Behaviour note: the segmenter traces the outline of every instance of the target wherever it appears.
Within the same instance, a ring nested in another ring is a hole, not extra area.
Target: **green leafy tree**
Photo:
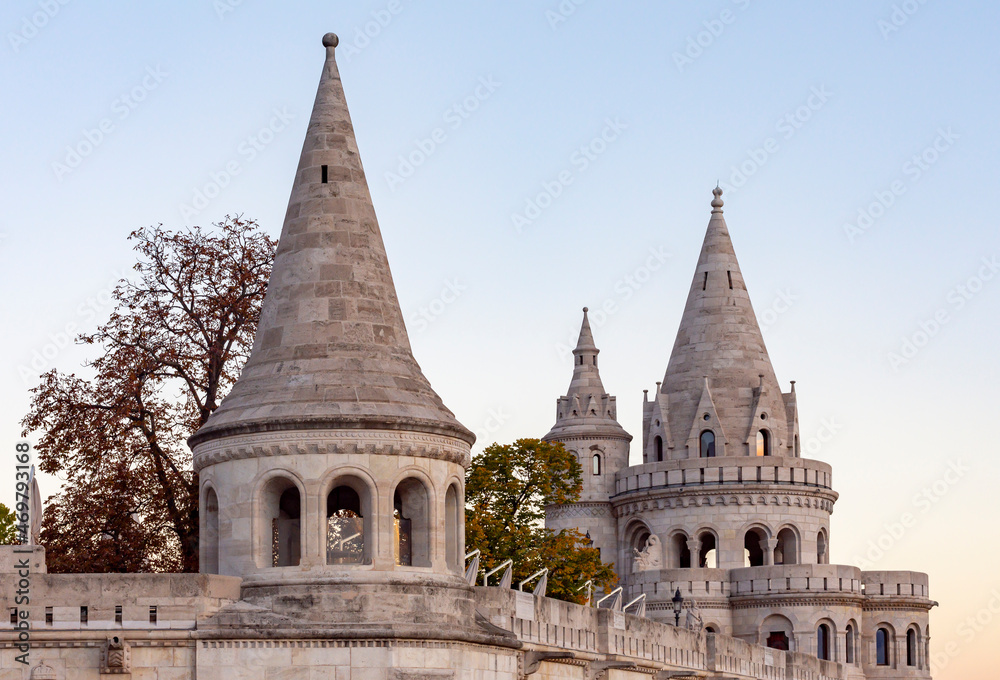
[[[536,439],[520,439],[509,445],[493,444],[473,459],[466,480],[466,549],[481,551],[481,564],[490,569],[508,559],[513,560],[515,583],[544,567],[549,567],[547,596],[583,604],[587,594],[576,590],[590,579],[596,588],[611,589],[617,581],[612,565],[601,562],[599,550],[589,546],[586,537],[573,529],[554,532],[543,527],[546,505],[572,503],[578,500],[582,489],[581,468],[574,455],[557,442],[547,442]]]
[[[4,504],[0,503],[0,545],[13,545],[19,543],[15,516],[14,512]]]

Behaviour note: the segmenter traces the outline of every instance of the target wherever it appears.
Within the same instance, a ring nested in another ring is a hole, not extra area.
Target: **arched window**
[[[768,430],[761,429],[757,431],[756,442],[756,457],[771,456],[771,438]]]
[[[462,554],[462,549],[460,545],[460,531],[461,521],[460,512],[462,505],[459,500],[459,492],[457,484],[453,484],[447,489],[445,500],[445,523],[446,555],[449,568],[457,572],[461,572],[463,567],[461,558]]]
[[[671,537],[671,555],[673,568],[691,568],[691,554],[687,542],[687,536],[679,531]]]
[[[890,640],[887,628],[879,628],[876,633],[876,664],[882,666],[886,666],[890,665],[890,651],[889,644]]]
[[[710,532],[704,532],[699,535],[700,546],[699,553],[698,567],[703,568],[717,568],[717,548],[715,536]]]
[[[301,544],[301,501],[298,488],[290,479],[283,477],[274,477],[267,482],[262,492],[263,529],[262,543],[270,557],[267,561],[268,566],[277,567],[297,566],[300,562]]]
[[[716,457],[715,438],[714,431],[706,430],[700,434],[700,457],[705,458]]]
[[[356,489],[351,486],[341,485],[331,490],[327,498],[327,538],[326,561],[330,565],[359,564],[365,561],[366,537],[364,511],[361,498]]]
[[[907,666],[917,666],[917,640],[916,631],[912,628],[907,631],[906,638],[906,650]]]
[[[822,660],[830,660],[830,627],[826,624],[821,624],[817,630],[817,657]]]
[[[421,481],[412,477],[403,480],[396,488],[394,495],[394,556],[396,565],[430,567],[430,522],[429,513],[430,507],[427,490]]]
[[[708,634],[716,634],[716,629],[712,626],[706,626],[705,631]]]
[[[854,655],[855,635],[855,629],[852,623],[847,625],[845,637],[845,659],[848,664],[852,664],[855,663]]]
[[[656,460],[658,462],[663,462],[663,445],[661,436],[656,436],[654,440],[654,445]]]
[[[760,529],[749,529],[745,535],[744,542],[745,566],[750,567],[764,566],[764,545],[766,545],[766,537]]]
[[[826,564],[829,562],[827,542],[825,531],[820,531],[817,538],[817,564]]]
[[[592,457],[592,475],[598,476],[602,474],[601,467],[601,455],[598,453],[594,453]]]
[[[797,538],[795,532],[789,526],[778,532],[777,537],[777,545],[775,549],[775,565],[790,565],[798,563],[798,551]]]
[[[205,506],[201,514],[204,519],[204,527],[200,536],[200,569],[202,573],[219,574],[219,504],[217,494],[213,488],[207,487],[205,495]]]

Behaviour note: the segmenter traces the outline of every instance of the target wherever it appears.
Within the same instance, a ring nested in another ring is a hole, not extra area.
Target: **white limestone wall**
[[[301,574],[320,575],[363,570],[427,572],[454,575],[462,573],[464,552],[464,478],[469,456],[468,445],[450,437],[393,431],[330,431],[318,430],[225,438],[196,446],[194,463],[199,468],[203,499],[210,488],[217,494],[219,509],[218,548],[203,542],[203,550],[218,550],[219,570],[222,574],[279,578]],[[367,564],[326,566],[327,494],[338,485],[352,485],[360,492],[366,529],[365,550]],[[298,566],[273,568],[271,561],[270,528],[266,496],[272,479],[290,483],[298,489],[301,507],[301,558]],[[425,513],[427,562],[424,566],[403,567],[395,563],[394,491],[403,480],[416,480],[426,493]],[[457,491],[457,501],[450,509],[445,497],[451,486]],[[201,513],[202,531],[208,534],[206,513]]]

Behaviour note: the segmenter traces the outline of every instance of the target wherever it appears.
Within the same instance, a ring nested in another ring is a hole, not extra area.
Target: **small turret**
[[[567,394],[557,399],[556,423],[543,439],[547,441],[558,441],[575,454],[582,468],[583,487],[579,502],[571,505],[551,506],[546,510],[546,527],[556,531],[573,527],[589,537],[595,547],[600,548],[604,561],[617,559],[617,544],[616,521],[611,511],[610,498],[614,493],[616,473],[627,467],[631,437],[617,421],[615,397],[605,392],[597,362],[600,349],[596,346],[585,307],[578,343],[574,353],[574,371]]]

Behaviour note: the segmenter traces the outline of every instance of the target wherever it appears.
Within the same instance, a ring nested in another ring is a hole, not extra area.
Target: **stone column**
[[[699,552],[700,554],[701,542],[698,538],[688,539],[687,544],[691,558],[691,568],[700,568],[701,566]]]
[[[760,543],[764,554],[764,566],[774,566],[774,553],[778,543],[778,539],[774,538],[772,539],[762,539]]]

